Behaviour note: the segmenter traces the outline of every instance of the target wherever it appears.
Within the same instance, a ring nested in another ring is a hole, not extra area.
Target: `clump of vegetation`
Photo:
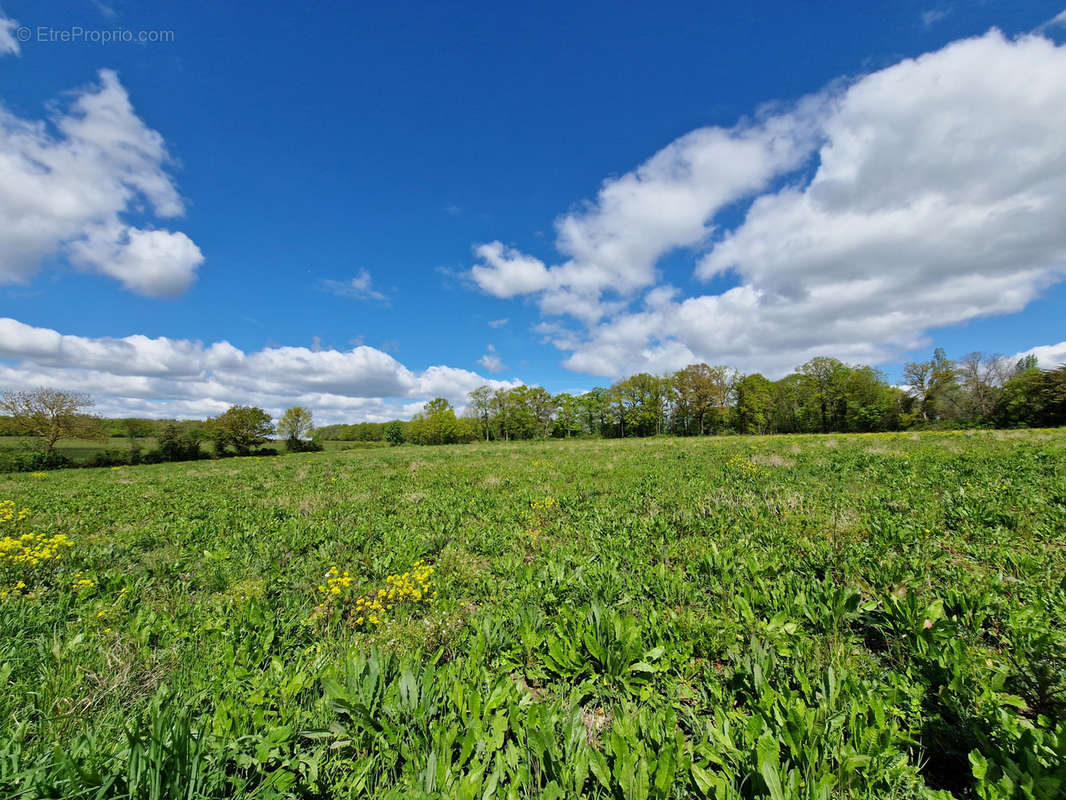
[[[25,529],[30,512],[28,508],[18,509],[13,500],[0,501],[0,601],[14,595],[32,593],[41,590],[50,575],[54,573],[59,561],[66,550],[73,546],[73,542],[63,532],[51,535],[30,532]]]
[[[204,429],[213,442],[216,456],[224,456],[231,446],[238,455],[249,455],[253,449],[266,443],[275,430],[270,414],[257,407],[236,405],[230,408],[220,416],[209,419],[205,424]]]

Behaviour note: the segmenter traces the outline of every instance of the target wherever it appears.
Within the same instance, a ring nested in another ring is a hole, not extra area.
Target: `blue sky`
[[[0,287],[0,388],[73,382],[97,395],[101,411],[185,416],[214,413],[232,402],[256,402],[274,410],[305,401],[327,420],[405,416],[435,392],[457,400],[483,380],[539,383],[554,391],[583,389],[641,369],[663,372],[700,359],[778,375],[815,351],[882,366],[895,378],[901,363],[943,345],[953,356],[980,349],[1011,354],[1064,341],[1066,240],[1046,233],[1065,222],[1063,143],[1053,141],[1066,91],[1059,2],[893,3],[876,12],[854,3],[765,3],[715,9],[712,4],[380,4],[326,9],[289,4],[1,1],[0,90],[6,165],[0,171]],[[989,80],[992,69],[1036,71],[1031,92]],[[166,42],[60,41],[82,29],[81,38],[165,32]],[[909,304],[883,287],[858,291],[862,278],[894,282],[926,294]],[[924,197],[932,204],[910,232],[903,212]],[[33,175],[32,156],[23,147],[51,153],[43,168],[65,174]],[[992,240],[978,232],[1013,214],[1023,215]],[[951,176],[936,167],[973,148]],[[937,220],[938,245],[920,220]],[[867,207],[886,184],[884,207]],[[1028,141],[1025,160],[1011,148]],[[1039,29],[1043,47],[1024,36]]]

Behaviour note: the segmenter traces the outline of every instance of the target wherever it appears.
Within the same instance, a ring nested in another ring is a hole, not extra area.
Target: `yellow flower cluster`
[[[16,537],[0,537],[0,563],[23,568],[33,568],[43,563],[60,559],[62,548],[73,546],[71,540],[64,534],[59,534],[49,537],[42,534],[26,534]]]
[[[35,472],[31,473],[31,477],[41,479],[48,477],[48,473],[43,472]]]
[[[18,596],[26,593],[33,587],[28,585],[36,583],[35,579],[43,570],[56,564],[61,558],[63,551],[74,544],[65,534],[50,535],[18,532],[30,512],[27,508],[18,509],[13,500],[0,501],[0,535],[0,558],[0,584],[5,584],[9,578],[15,581],[10,587],[0,588],[0,600],[12,595]]]
[[[740,455],[734,455],[727,463],[727,467],[731,468],[747,476],[753,476],[761,474],[764,470],[759,466]]]
[[[401,603],[432,603],[436,596],[436,590],[430,591],[432,586],[431,577],[435,569],[420,560],[413,565],[412,570],[399,574],[388,575],[386,579],[387,589],[379,589],[374,595],[357,597],[355,610],[356,618],[354,623],[358,626],[367,624],[376,626],[380,624],[385,614]]]
[[[29,509],[25,508],[17,510],[15,502],[7,499],[6,501],[0,501],[0,525],[5,524],[15,525],[25,519],[29,514]]]
[[[326,582],[318,587],[320,591],[328,595],[339,595],[351,585],[353,579],[346,570],[342,575],[336,567],[332,567],[326,574]]]
[[[75,579],[73,583],[73,588],[78,591],[88,590],[93,588],[96,586],[96,582],[92,578],[86,577],[80,570],[75,576]]]
[[[540,500],[532,502],[530,507],[535,511],[549,511],[558,507],[557,501],[552,497],[548,496]]]
[[[387,614],[400,604],[432,603],[437,595],[432,583],[433,567],[420,560],[409,570],[401,574],[394,574],[386,576],[386,587],[370,594],[357,597],[354,602],[353,617],[355,626],[376,626],[381,624]],[[325,608],[330,601],[346,592],[354,580],[348,572],[341,572],[335,566],[326,574],[326,581],[317,588],[326,596],[322,606],[316,612]]]

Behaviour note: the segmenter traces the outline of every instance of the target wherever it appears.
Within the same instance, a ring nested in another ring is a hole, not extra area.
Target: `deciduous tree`
[[[297,443],[309,435],[313,428],[313,415],[310,409],[297,405],[286,410],[277,427],[278,434],[286,439],[291,443]]]
[[[8,392],[0,396],[0,412],[11,418],[16,429],[27,435],[41,438],[48,453],[52,453],[58,440],[66,438],[101,438],[105,435],[97,419],[84,412],[94,404],[89,395],[43,388],[30,391]]]
[[[213,439],[217,455],[224,455],[228,447],[232,446],[238,454],[245,455],[268,440],[269,436],[274,433],[274,427],[270,415],[261,408],[235,405],[218,417],[207,420],[205,428]]]

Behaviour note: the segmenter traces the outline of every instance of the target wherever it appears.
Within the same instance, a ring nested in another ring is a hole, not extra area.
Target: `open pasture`
[[[1066,550],[1066,430],[1046,431],[579,441],[384,449],[0,476],[0,501],[10,500],[0,580],[0,797],[57,797],[724,798],[1062,797],[1066,752]]]

